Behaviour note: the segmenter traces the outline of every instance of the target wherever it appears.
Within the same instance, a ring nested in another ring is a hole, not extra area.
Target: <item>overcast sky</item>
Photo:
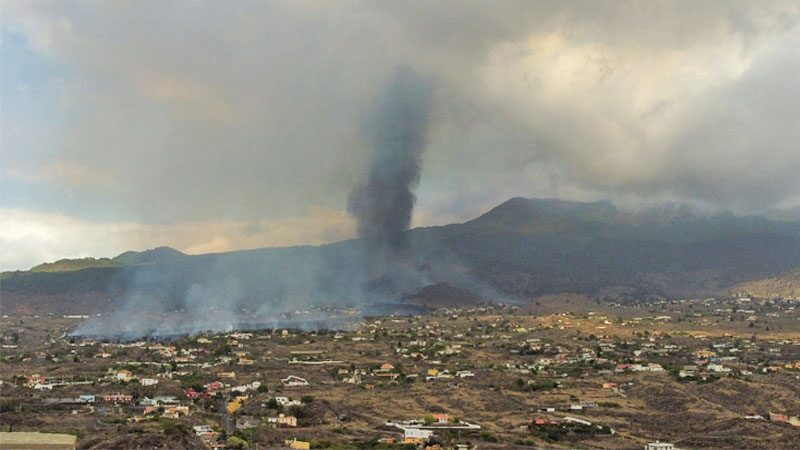
[[[346,208],[348,193],[364,178],[369,150],[363,131],[372,104],[398,66],[408,66],[432,81],[435,93],[413,224],[424,225],[466,220],[513,196],[611,200],[625,203],[679,201],[744,212],[797,207],[800,195],[800,3],[794,1],[616,1],[336,2],[12,1],[0,5],[1,46],[0,269],[18,269],[63,257],[112,256],[124,250],[167,245],[192,253],[304,243],[315,244],[353,237],[355,228]]]

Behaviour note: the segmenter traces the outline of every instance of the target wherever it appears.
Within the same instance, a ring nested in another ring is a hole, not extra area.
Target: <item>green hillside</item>
[[[62,259],[54,262],[44,263],[31,268],[28,272],[48,273],[77,271],[90,268],[106,268],[166,262],[174,261],[187,256],[177,250],[167,247],[159,247],[139,252],[135,251],[127,251],[113,258],[96,258],[90,257],[71,259]]]
[[[774,298],[795,299],[800,300],[800,268],[794,270],[779,276],[761,279],[747,282],[736,285],[733,289],[733,293],[763,298]]]
[[[121,264],[109,258],[99,258],[85,257],[87,258],[69,259],[63,259],[53,262],[40,264],[30,269],[30,272],[64,272],[75,271],[89,268],[108,267],[117,267]]]

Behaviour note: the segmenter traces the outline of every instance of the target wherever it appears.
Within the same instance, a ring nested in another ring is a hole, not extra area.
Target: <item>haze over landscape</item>
[[[132,2],[11,0],[0,5],[0,449],[14,441],[59,450],[119,448],[473,449],[581,448],[671,450],[686,448],[789,448],[800,439],[800,59],[800,4],[796,1],[556,1]]]

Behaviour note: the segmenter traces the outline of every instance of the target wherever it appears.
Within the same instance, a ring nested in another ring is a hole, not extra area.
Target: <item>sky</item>
[[[800,5],[795,1],[477,1],[205,2],[183,1],[9,1],[0,4],[0,270],[21,269],[65,257],[103,256],[167,245],[192,254],[269,246],[319,244],[354,237],[357,225],[347,211],[347,195],[364,179],[370,152],[367,131],[371,106],[399,67],[409,67],[432,84],[431,110],[412,225],[421,226],[468,220],[511,197],[554,197],[582,201],[604,199],[631,205],[675,201],[745,213],[797,209],[800,204]]]

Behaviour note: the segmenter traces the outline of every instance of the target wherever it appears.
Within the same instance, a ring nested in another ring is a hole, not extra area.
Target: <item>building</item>
[[[404,434],[402,444],[408,444],[419,445],[423,443],[433,436],[433,431],[424,429],[416,428],[404,428],[403,430]]]
[[[447,424],[449,421],[449,415],[447,414],[441,413],[439,414],[433,414],[432,416],[436,423],[443,424]]]
[[[125,382],[129,381],[133,378],[133,374],[131,371],[125,370],[121,370],[117,372],[115,376],[118,381],[122,381]]]
[[[242,417],[236,419],[235,428],[238,430],[244,430],[257,428],[260,424],[260,422],[257,418],[251,417]]]
[[[285,440],[284,444],[292,449],[299,450],[303,450],[310,449],[310,443],[306,441],[300,441],[295,438],[291,440]]]
[[[301,386],[308,386],[309,382],[302,378],[292,375],[291,375],[286,378],[281,380],[284,386],[292,387]]]
[[[657,442],[645,444],[645,450],[679,450],[673,444],[664,442],[655,441]]]
[[[133,399],[132,395],[128,394],[107,394],[103,396],[103,401],[107,403],[132,403]]]
[[[139,380],[139,381],[142,386],[152,386],[158,384],[159,381],[157,379],[149,378],[143,378]]]
[[[183,406],[171,405],[165,407],[162,417],[176,419],[190,415],[189,414],[189,406]]]
[[[287,397],[283,396],[276,396],[275,399],[276,403],[277,403],[282,406],[286,407],[293,406],[301,406],[302,402],[299,400],[292,400]]]
[[[277,419],[277,422],[276,420],[278,426],[291,427],[297,427],[297,420],[295,416],[287,416],[283,414],[280,414]]]
[[[770,412],[769,415],[769,419],[770,421],[783,422],[787,422],[788,420],[788,415],[784,414]]]

